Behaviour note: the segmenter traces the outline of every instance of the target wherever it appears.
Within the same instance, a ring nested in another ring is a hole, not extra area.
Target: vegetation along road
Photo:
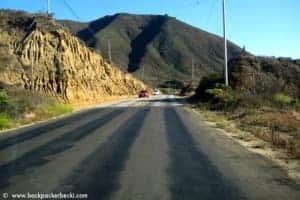
[[[141,199],[145,200],[184,199],[194,200],[207,199],[269,199],[276,200],[299,199],[300,193],[299,185],[290,181],[282,170],[270,161],[250,152],[232,140],[219,134],[213,128],[209,127],[185,106],[183,100],[170,96],[161,96],[147,99],[129,101],[104,107],[100,107],[79,112],[73,115],[31,127],[25,128],[0,136],[0,193],[43,192],[72,192],[88,194],[88,199]]]

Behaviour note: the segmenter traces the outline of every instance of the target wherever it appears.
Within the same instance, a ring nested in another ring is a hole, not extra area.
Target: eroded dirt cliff
[[[20,12],[4,11],[0,11],[0,59],[1,63],[0,70],[0,81],[6,84],[15,85],[30,90],[53,96],[57,96],[73,103],[90,103],[100,101],[105,98],[113,96],[132,95],[136,94],[141,89],[146,87],[143,83],[105,61],[99,54],[85,46],[84,44],[69,32],[54,22],[52,18],[42,15],[33,15]]]

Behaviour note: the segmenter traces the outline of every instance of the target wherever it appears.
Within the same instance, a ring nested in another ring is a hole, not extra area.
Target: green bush
[[[239,100],[239,98],[237,94],[229,87],[223,84],[217,83],[214,88],[210,89],[207,89],[206,92],[208,95],[212,104],[212,108],[217,109],[231,109],[235,106],[236,106]]]
[[[4,112],[9,108],[10,104],[10,99],[6,92],[4,90],[0,90],[0,112]]]
[[[0,89],[0,129],[4,129],[24,124],[31,123],[36,121],[45,120],[50,118],[56,116],[72,112],[73,110],[72,106],[63,103],[58,99],[48,96],[43,96],[37,93],[31,92],[33,91],[28,91],[14,87],[5,87],[5,89]]]
[[[180,94],[182,96],[190,95],[190,94],[194,92],[196,88],[195,87],[191,82],[190,84],[189,84],[181,89]]]
[[[56,103],[52,104],[47,104],[43,106],[43,112],[47,115],[51,117],[56,116],[57,116],[68,113],[72,112],[73,110],[72,106],[67,104],[59,103]]]
[[[285,106],[292,105],[293,102],[293,98],[288,95],[287,95],[283,93],[278,93],[273,96],[273,100],[277,105],[281,106]]]
[[[184,87],[184,83],[182,81],[178,80],[168,80],[170,81],[166,81],[158,86],[160,88],[167,88],[182,89]]]
[[[2,113],[0,115],[0,129],[3,129],[10,128],[12,124],[12,121],[6,114]]]
[[[193,101],[197,101],[206,102],[210,101],[211,97],[207,92],[208,89],[212,89],[215,88],[216,84],[221,83],[222,83],[223,79],[222,75],[217,73],[215,73],[208,76],[203,77],[200,82],[195,92],[195,94],[192,98]]]

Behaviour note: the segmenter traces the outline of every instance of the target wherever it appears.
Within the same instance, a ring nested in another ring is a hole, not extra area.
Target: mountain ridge
[[[210,73],[221,72],[223,68],[223,39],[216,35],[187,24],[167,15],[141,15],[125,13],[121,13],[113,15],[107,16],[90,22],[78,23],[71,21],[57,21],[66,27],[70,27],[73,33],[83,40],[89,46],[95,49],[103,54],[104,58],[108,59],[108,40],[111,44],[113,62],[126,71],[130,72],[139,78],[143,78],[142,74],[145,74],[144,81],[150,84],[155,85],[160,78],[160,82],[173,79],[180,80],[187,82],[190,80],[192,69],[192,60],[194,60],[195,66],[195,77],[199,80],[204,76]],[[228,45],[229,59],[241,55],[242,49],[229,41]],[[73,27],[80,24],[80,30]],[[107,23],[103,26],[105,19]]]

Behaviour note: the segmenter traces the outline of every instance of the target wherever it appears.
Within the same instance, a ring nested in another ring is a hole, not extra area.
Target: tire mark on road
[[[176,112],[173,108],[166,108],[164,115],[166,126],[167,136],[169,147],[169,154],[171,162],[168,171],[170,178],[169,189],[173,200],[182,199],[196,200],[203,199],[201,200],[212,199],[241,199],[239,192],[232,183],[225,179],[218,171],[209,160],[206,155],[198,150],[192,137]]]
[[[94,131],[98,129],[103,126],[122,113],[125,110],[117,109],[101,117],[91,121],[75,130],[68,132],[62,136],[53,140],[38,148],[34,150],[23,155],[23,156],[0,167],[0,188],[4,188],[10,185],[9,179],[13,176],[20,175],[26,173],[30,173],[30,171],[37,167],[44,165],[50,161],[49,156],[61,153],[73,147],[75,142],[89,135]]]
[[[80,164],[78,169],[74,170],[71,176],[67,178],[57,190],[60,191],[62,187],[64,191],[75,191],[78,193],[85,193],[89,195],[89,199],[110,199],[112,194],[119,189],[120,185],[119,181],[120,175],[128,158],[131,147],[139,134],[150,108],[144,108],[140,111],[139,111],[121,125],[119,127],[102,146],[89,156]]]

